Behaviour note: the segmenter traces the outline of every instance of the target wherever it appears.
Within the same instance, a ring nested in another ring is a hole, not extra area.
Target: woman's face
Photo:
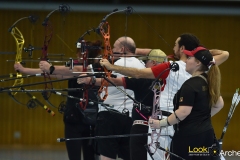
[[[197,69],[198,66],[200,62],[197,61],[195,57],[187,56],[186,65],[186,69],[185,69],[188,73],[192,75]]]

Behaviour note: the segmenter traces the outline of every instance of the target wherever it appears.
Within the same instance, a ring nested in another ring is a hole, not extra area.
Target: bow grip
[[[157,120],[158,119],[158,115],[152,115],[151,117],[152,119],[156,119]]]

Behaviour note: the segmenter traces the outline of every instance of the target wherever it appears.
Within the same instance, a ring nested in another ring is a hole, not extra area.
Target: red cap
[[[186,55],[191,56],[193,56],[200,61],[200,62],[208,67],[212,64],[213,60],[213,57],[211,53],[205,48],[200,46],[191,51],[185,50],[183,51]]]
[[[187,50],[183,50],[184,53],[189,56],[193,56],[199,51],[204,50],[208,50],[205,48],[200,46],[191,51]]]

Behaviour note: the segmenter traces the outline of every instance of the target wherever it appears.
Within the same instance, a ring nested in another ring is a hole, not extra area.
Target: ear
[[[186,56],[183,52],[184,49],[185,51],[185,46],[182,45],[179,49],[180,54],[180,58],[179,56],[180,60],[182,56],[183,58],[183,55],[186,59]]]
[[[195,57],[195,60],[197,64],[197,66],[199,66],[200,67],[202,63],[197,59]]]
[[[151,60],[153,65],[156,65],[158,63],[154,60]]]
[[[120,50],[121,52],[119,53],[125,53],[126,52],[124,46],[122,46]]]
[[[181,53],[183,52],[184,49],[185,51],[185,46],[183,45],[179,48]]]

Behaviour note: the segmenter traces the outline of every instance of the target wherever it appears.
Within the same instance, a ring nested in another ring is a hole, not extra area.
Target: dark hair
[[[93,58],[95,58],[99,56],[100,54],[101,56],[102,42],[101,40],[97,40],[95,41],[87,41],[86,44],[88,46],[94,46],[99,47],[99,49],[93,48],[88,48],[88,57]],[[88,64],[92,64],[94,63],[94,59],[88,59]],[[77,52],[80,52],[81,49],[77,49]]]
[[[182,34],[178,37],[180,37],[179,43],[178,41],[179,45],[179,47],[184,46],[185,46],[185,49],[190,51],[196,48],[200,45],[200,41],[199,40],[195,35],[189,33],[186,33]]]
[[[93,49],[89,48],[88,51],[89,57],[96,57],[101,54],[101,48],[100,50],[101,47],[102,49],[102,41],[98,40],[92,42],[91,41],[87,41],[86,44],[89,46],[93,46],[100,47],[100,48],[98,49]]]

